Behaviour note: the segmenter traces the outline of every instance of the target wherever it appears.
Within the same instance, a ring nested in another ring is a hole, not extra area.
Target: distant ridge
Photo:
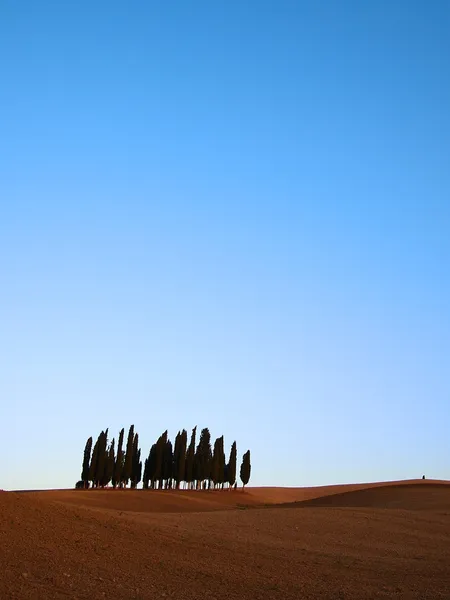
[[[292,502],[278,504],[277,506],[285,508],[318,507],[341,508],[368,508],[418,510],[450,510],[450,482],[420,480],[411,482],[375,485],[361,489],[332,493],[314,498]]]

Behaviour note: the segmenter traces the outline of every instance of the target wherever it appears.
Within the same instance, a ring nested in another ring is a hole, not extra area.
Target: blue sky
[[[3,457],[0,488],[71,487],[78,478],[85,439],[108,426],[113,434],[134,422],[145,453],[163,430],[209,426],[213,437],[224,434],[227,449],[236,438],[239,456],[251,448],[253,485],[305,485],[420,477],[450,478],[450,111],[450,5],[446,2],[263,1],[255,2],[38,2],[5,0],[0,7],[0,392]]]

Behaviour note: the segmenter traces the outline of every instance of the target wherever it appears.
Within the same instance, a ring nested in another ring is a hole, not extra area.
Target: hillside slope
[[[297,488],[263,487],[248,487],[244,492],[240,489],[235,491],[222,490],[210,491],[197,491],[117,490],[110,489],[100,490],[58,490],[23,492],[29,497],[46,501],[52,501],[95,509],[145,513],[204,512],[234,509],[243,505],[253,507],[271,505],[296,503],[378,488],[398,487],[403,489],[407,486],[414,485],[427,490],[431,490],[430,486],[443,483],[450,491],[450,484],[428,480],[407,480],[405,481],[383,482],[364,484],[351,484]]]
[[[450,515],[450,485],[445,483],[414,483],[416,484],[381,486],[351,491],[323,496],[308,500],[291,504],[284,506],[335,507],[360,507],[400,509],[409,510],[422,510],[447,511]]]
[[[450,587],[450,512],[427,508],[420,510],[361,508],[307,507],[301,510],[278,508],[197,512],[141,512],[131,505],[140,493],[121,494],[124,509],[78,506],[64,500],[69,492],[38,494],[0,493],[0,598],[31,600],[67,598],[90,599],[103,598],[132,599],[175,598],[179,600],[193,600],[202,597],[219,600],[349,598],[447,598]],[[435,496],[442,494],[444,504],[448,498],[447,488],[423,485]],[[399,486],[390,486],[390,504],[398,498]],[[424,493],[422,500],[429,504]]]

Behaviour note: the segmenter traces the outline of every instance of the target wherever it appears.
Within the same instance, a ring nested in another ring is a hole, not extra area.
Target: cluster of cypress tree
[[[113,487],[126,487],[130,481],[132,488],[136,488],[142,477],[142,465],[138,434],[134,432],[134,424],[129,430],[126,448],[123,451],[124,429],[120,431],[116,454],[115,447],[115,438],[108,445],[108,429],[101,432],[93,448],[93,437],[88,438],[85,446],[82,469],[81,478],[76,487],[83,488],[88,488],[91,481],[93,487],[104,487],[112,483]]]
[[[125,452],[123,448],[124,428],[120,432],[116,453],[114,438],[108,445],[108,429],[101,432],[94,446],[92,436],[87,440],[84,452],[81,480],[77,484],[77,488],[88,488],[91,482],[93,487],[104,487],[112,483],[113,487],[127,487],[129,481],[132,488],[136,488],[142,479],[144,489],[179,489],[183,487],[189,489],[215,489],[236,486],[237,458],[236,441],[232,444],[228,461],[226,461],[223,436],[216,439],[212,449],[211,444],[211,436],[208,428],[202,429],[197,447],[196,444],[197,427],[192,430],[189,445],[186,429],[178,432],[173,446],[166,430],[152,446],[142,472],[141,450],[139,446],[139,438],[132,425],[129,430]],[[249,482],[251,472],[250,449],[243,456],[240,472],[240,477],[244,486]]]

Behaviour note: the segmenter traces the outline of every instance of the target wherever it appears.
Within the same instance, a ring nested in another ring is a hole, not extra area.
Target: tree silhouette
[[[240,472],[240,477],[243,484],[243,488],[245,488],[245,485],[248,484],[250,478],[251,470],[250,454],[250,450],[248,450],[243,456],[242,465],[241,463]]]
[[[227,480],[231,488],[232,488],[236,481],[237,459],[237,452],[236,441],[234,441],[231,448],[228,465],[227,466]]]
[[[219,479],[219,460],[218,456],[219,454],[219,450],[220,438],[217,438],[214,444],[212,461],[211,466],[211,478],[215,487],[217,486]]]
[[[176,489],[179,489],[181,482],[185,479],[186,465],[186,456],[187,436],[187,432],[184,428],[181,433],[179,431],[176,437],[174,449],[173,464],[173,476],[176,482]]]
[[[89,471],[89,479],[92,483],[92,487],[96,487],[97,479],[97,467],[98,463],[100,439],[101,433],[99,437],[98,437],[93,449],[91,459]]]
[[[184,478],[187,484],[189,489],[192,489],[194,480],[194,469],[195,455],[196,435],[196,431],[197,427],[195,426],[192,431],[191,436],[190,443],[186,454],[185,473]]]
[[[213,482],[215,488],[220,485],[224,484],[225,459],[224,452],[224,440],[222,435],[221,437],[217,438],[214,444],[213,456],[211,464],[211,478]]]
[[[122,428],[119,435],[116,460],[114,470],[113,481],[113,485],[114,489],[117,485],[121,485],[122,478],[123,460],[123,446],[124,432],[124,428]]]
[[[157,449],[157,444],[153,444],[150,450],[148,458],[146,461],[146,472],[145,477],[146,485],[147,489],[150,486],[153,490],[156,485]]]
[[[126,449],[125,459],[124,466],[122,474],[122,481],[125,486],[125,488],[132,476],[133,453],[134,431],[134,425],[131,425],[129,430]]]
[[[194,469],[197,482],[197,489],[206,489],[206,481],[210,481],[212,456],[210,440],[210,433],[208,428],[204,428],[201,432],[199,442],[195,456]]]
[[[91,456],[92,447],[93,441],[92,437],[89,437],[86,443],[84,453],[82,467],[81,480],[83,483],[85,488],[87,488],[89,484],[89,471]]]
[[[224,448],[224,439],[223,434],[220,439],[219,450],[219,478],[218,482],[220,486],[221,484],[222,489],[224,488],[225,480],[225,476],[226,462]]]
[[[131,482],[131,486],[135,489],[141,480],[142,472],[142,463],[140,459],[141,455],[141,451],[138,446],[139,442],[139,437],[137,433],[134,437],[133,446],[132,465]]]
[[[102,431],[99,436],[98,441],[98,452],[97,463],[95,473],[96,487],[104,485],[105,471],[107,463],[107,442],[108,428],[106,431]]]
[[[165,455],[167,439],[168,439],[168,434],[167,429],[158,439],[156,443],[155,453],[154,482],[154,487],[156,487],[156,483],[158,483],[158,489],[163,489],[164,474],[163,470],[163,466]]]
[[[144,468],[142,482],[143,480],[143,489],[148,489],[149,487],[149,467],[148,462],[149,464],[149,460],[147,457],[144,462]]]
[[[150,486],[151,487],[150,483],[151,477],[151,467],[150,463],[151,459],[151,455],[154,450],[155,445],[153,445],[150,451],[148,456],[145,460],[144,463],[143,484],[143,488],[148,490]]]
[[[162,478],[165,483],[165,489],[172,489],[173,465],[173,450],[171,441],[167,440],[165,445],[163,457],[162,472]]]

